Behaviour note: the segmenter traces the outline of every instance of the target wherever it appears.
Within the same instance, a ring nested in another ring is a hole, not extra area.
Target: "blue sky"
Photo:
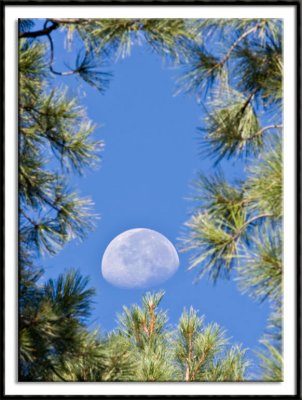
[[[197,127],[202,126],[204,115],[194,96],[184,95],[173,96],[177,71],[164,65],[161,59],[144,46],[133,48],[131,56],[107,67],[113,74],[109,89],[103,95],[75,78],[56,78],[56,83],[67,84],[72,94],[78,95],[80,101],[87,109],[88,116],[98,125],[94,137],[105,140],[105,149],[100,167],[94,171],[88,171],[84,177],[71,177],[72,185],[80,191],[81,195],[91,197],[95,204],[95,210],[101,217],[97,222],[97,228],[81,243],[70,242],[57,256],[43,259],[42,265],[45,269],[45,278],[54,277],[70,268],[78,268],[84,276],[90,276],[90,283],[97,289],[91,326],[100,326],[103,333],[116,327],[116,314],[122,311],[122,306],[140,302],[141,296],[146,290],[115,288],[103,279],[101,273],[101,258],[109,242],[120,233],[131,228],[143,227],[153,229],[163,234],[178,248],[183,225],[188,218],[193,205],[188,199],[192,193],[190,185],[197,173],[210,174],[216,171],[212,160],[200,157]],[[166,293],[161,307],[168,310],[169,323],[175,326],[184,308],[192,306],[206,316],[206,322],[216,322],[225,328],[233,343],[242,343],[244,347],[255,349],[259,346],[258,341],[264,332],[268,313],[268,303],[259,304],[239,292],[233,280],[218,281],[215,286],[205,277],[198,284],[193,283],[196,271],[188,272],[189,254],[179,253],[180,265],[178,272],[167,282],[150,290],[164,289]],[[244,162],[225,162],[221,164],[225,176],[230,180],[244,177]],[[57,66],[62,67],[62,61],[72,62],[74,53],[68,53],[61,48],[62,35],[54,33],[55,55],[58,61]]]

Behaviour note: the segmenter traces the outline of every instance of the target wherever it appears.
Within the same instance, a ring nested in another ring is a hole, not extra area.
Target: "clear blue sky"
[[[114,74],[108,91],[103,95],[75,78],[56,78],[55,82],[64,82],[72,93],[81,93],[80,84],[87,94],[78,99],[86,106],[89,117],[98,125],[94,137],[105,140],[105,150],[100,168],[96,171],[88,171],[85,177],[72,179],[72,184],[77,187],[82,195],[91,197],[95,203],[95,210],[101,217],[94,232],[90,233],[83,243],[70,242],[57,256],[42,260],[46,278],[53,277],[70,268],[78,268],[82,274],[90,277],[90,283],[97,289],[91,325],[99,325],[102,332],[116,328],[116,314],[122,311],[122,306],[140,302],[143,290],[131,290],[115,288],[106,282],[101,276],[101,259],[106,247],[115,236],[128,229],[142,227],[153,229],[163,234],[177,247],[183,224],[189,217],[192,204],[187,198],[192,194],[190,183],[199,171],[206,174],[215,172],[212,160],[201,158],[199,154],[197,127],[203,124],[203,113],[194,96],[185,95],[173,96],[177,71],[164,66],[161,58],[143,46],[133,48],[131,56],[112,65],[108,69]],[[252,350],[259,347],[258,341],[264,333],[268,311],[268,303],[258,304],[239,292],[233,280],[220,281],[214,286],[206,277],[197,284],[193,284],[196,272],[187,272],[189,255],[180,253],[180,266],[178,272],[167,282],[151,290],[164,289],[166,294],[161,307],[168,310],[169,322],[175,326],[184,308],[192,306],[206,316],[206,322],[216,322],[225,328],[233,343],[241,343]],[[63,37],[55,32],[54,38],[57,66],[61,68],[63,60],[71,63],[75,55],[61,48]],[[223,162],[222,167],[227,179],[244,177],[244,162]]]

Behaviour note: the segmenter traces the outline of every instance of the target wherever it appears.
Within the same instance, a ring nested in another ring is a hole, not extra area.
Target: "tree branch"
[[[52,18],[48,19],[54,23],[59,24],[79,24],[81,25],[89,23],[91,21],[93,21],[93,19],[89,18],[90,19],[73,18],[75,19],[70,18],[64,19]]]
[[[245,228],[252,223],[257,220],[262,218],[269,217],[273,217],[273,214],[269,213],[262,213],[264,214],[257,215],[251,218],[247,221],[238,229],[236,233],[232,238],[233,240],[237,240],[240,235]]]
[[[279,124],[272,124],[274,125],[269,125],[265,127],[264,127],[258,131],[253,135],[248,138],[247,139],[247,140],[251,140],[256,137],[261,136],[263,132],[267,131],[265,130],[274,129],[282,129],[283,127],[283,125],[282,124],[278,125]]]
[[[193,348],[192,339],[192,332],[189,332],[188,337],[188,353],[187,364],[186,368],[185,381],[190,381],[192,380],[191,373],[191,368],[190,368],[192,361],[192,352]]]
[[[36,31],[31,31],[23,32],[19,34],[19,38],[34,38],[47,35],[51,33],[54,30],[58,28],[60,24],[79,24],[81,25],[89,23],[92,19],[84,19],[86,20],[80,19],[49,19],[47,20],[52,22],[52,25],[47,28],[45,26],[43,29]]]
[[[208,75],[214,70],[217,68],[222,67],[228,60],[230,58],[231,54],[241,41],[245,39],[248,35],[257,31],[261,25],[261,23],[258,23],[253,27],[246,31],[233,43],[224,57],[221,61],[216,64],[208,71]]]
[[[241,110],[241,114],[244,114],[245,111],[248,106],[252,100],[255,95],[257,91],[257,89],[253,91],[248,97],[243,106]]]
[[[199,369],[206,360],[209,353],[211,349],[211,347],[207,347],[199,359],[195,367],[195,370],[193,374],[192,375],[192,380],[195,380],[195,376]]]
[[[225,56],[219,64],[222,66],[227,62],[231,55],[231,54],[241,41],[245,39],[246,37],[252,33],[256,32],[261,26],[261,23],[258,23],[253,27],[246,31],[234,42]]]
[[[44,26],[44,28],[42,30],[34,31],[23,32],[19,34],[19,38],[34,38],[42,36],[48,35],[54,30],[58,28],[59,24],[55,22],[53,22],[53,23],[51,26],[47,27]]]
[[[78,72],[77,70],[73,70],[64,72],[59,72],[53,69],[54,55],[54,47],[52,38],[49,32],[46,35],[49,41],[50,47],[50,56],[49,67],[51,72],[56,75],[63,76],[69,76],[74,74]],[[47,23],[49,21],[46,21],[44,25],[45,30],[46,29]]]
[[[53,371],[58,378],[65,382],[66,382],[66,379],[63,378],[62,375],[60,375],[58,371],[53,367],[55,366],[50,365],[51,370]]]

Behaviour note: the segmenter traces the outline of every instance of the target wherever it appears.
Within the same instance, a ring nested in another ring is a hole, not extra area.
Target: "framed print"
[[[4,125],[3,129],[4,167],[4,201],[3,342],[4,373],[2,380],[2,398],[43,397],[158,397],[229,398],[300,398],[300,249],[300,116],[300,1],[254,2],[164,2],[4,1],[1,5],[3,24]]]

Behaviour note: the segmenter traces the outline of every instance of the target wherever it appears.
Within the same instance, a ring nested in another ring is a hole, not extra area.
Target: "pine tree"
[[[133,305],[130,309],[125,306],[123,314],[119,316],[120,328],[120,333],[129,340],[138,361],[136,379],[139,381],[169,381],[173,375],[173,369],[169,361],[169,335],[165,328],[167,317],[166,313],[158,309],[160,303],[164,295],[163,291],[154,294],[148,293],[142,299],[143,304],[142,308],[137,305]]]
[[[199,177],[196,184],[198,205],[194,214],[187,224],[188,234],[185,240],[185,248],[195,253],[190,268],[199,268],[200,276],[206,273],[215,281],[222,276],[230,276],[236,268],[240,290],[260,300],[269,299],[279,322],[282,311],[282,108],[282,26],[280,21],[271,19],[192,20],[170,19],[46,19],[42,29],[35,29],[35,20],[19,20],[19,260],[20,278],[19,305],[20,325],[19,340],[20,380],[96,381],[103,380],[243,380],[245,375],[244,351],[237,347],[228,348],[222,330],[215,325],[204,326],[194,310],[185,311],[180,321],[178,332],[166,328],[166,313],[156,312],[163,293],[144,296],[143,307],[125,308],[118,334],[114,332],[105,337],[88,329],[88,320],[92,290],[86,288],[86,280],[73,271],[42,284],[38,283],[42,273],[37,266],[40,256],[57,254],[72,238],[82,240],[95,223],[91,200],[79,197],[69,186],[69,173],[81,174],[98,162],[105,143],[93,139],[94,126],[81,105],[56,81],[56,77],[75,76],[103,93],[108,86],[112,75],[104,69],[105,61],[129,55],[133,44],[147,43],[151,49],[169,61],[179,64],[185,71],[179,82],[180,90],[195,93],[200,102],[207,96],[205,125],[200,131],[201,149],[214,157],[216,164],[223,159],[242,157],[249,161],[246,180],[235,185],[227,181],[222,173],[209,177]],[[83,44],[78,52],[73,67],[65,71],[57,70],[54,60],[56,47],[51,34],[58,29],[66,36],[68,45],[72,46],[73,36]],[[264,379],[279,380],[282,373],[282,346],[269,336],[263,338],[267,350],[262,355]],[[224,44],[214,48],[214,41]],[[282,331],[278,323],[277,328],[279,337]],[[172,352],[177,342],[177,353]],[[192,341],[188,332],[192,328]]]
[[[216,323],[204,326],[203,317],[199,317],[196,311],[191,307],[189,312],[185,309],[180,319],[178,329],[179,333],[176,342],[176,358],[182,372],[183,379],[186,381],[243,381],[246,377],[246,370],[249,365],[249,363],[245,356],[246,350],[242,350],[240,346],[228,346],[228,340],[225,336],[225,332]]]
[[[89,331],[87,318],[90,316],[94,289],[87,289],[88,279],[81,276],[78,271],[72,270],[65,274],[61,274],[56,280],[51,279],[42,285],[37,282],[43,271],[35,272],[22,270],[20,286],[20,298],[19,309],[20,315],[19,338],[19,380],[24,381],[107,381],[130,380],[134,375],[136,364],[129,345],[122,336],[113,334],[103,338],[97,330]]]
[[[178,51],[189,36],[183,20],[110,20],[58,19],[46,20],[42,29],[36,29],[35,20],[19,20],[19,268],[20,272],[19,293],[19,379],[30,381],[73,381],[128,380],[133,378],[136,361],[131,354],[128,343],[122,335],[110,334],[104,338],[97,332],[90,332],[88,326],[92,289],[86,289],[86,280],[73,271],[60,275],[56,281],[49,280],[46,284],[41,284],[40,279],[44,272],[37,267],[40,256],[54,256],[72,239],[83,239],[89,230],[93,229],[97,215],[93,213],[91,200],[79,197],[69,186],[68,176],[71,172],[82,175],[86,168],[92,168],[99,160],[104,143],[93,139],[94,126],[75,97],[70,95],[68,88],[57,83],[56,77],[76,76],[102,93],[107,89],[111,74],[103,70],[103,60],[127,55],[133,42],[139,43],[142,36],[156,52],[176,59],[183,51]],[[55,63],[55,44],[52,38],[53,31],[60,29],[66,35],[68,46],[72,45],[72,36],[82,41],[83,46],[76,55],[74,68],[64,71],[57,70]]]
[[[35,265],[41,255],[54,255],[70,240],[74,238],[82,239],[88,230],[93,227],[95,218],[91,208],[92,203],[89,199],[79,198],[76,192],[69,189],[67,174],[72,171],[82,174],[84,167],[91,167],[98,158],[98,153],[103,147],[103,143],[92,140],[91,135],[94,129],[83,108],[77,104],[76,100],[70,97],[66,89],[57,87],[52,80],[47,58],[47,52],[44,44],[33,39],[21,38],[19,42],[19,235],[19,267],[20,271],[19,294],[19,380],[64,380],[64,366],[71,357],[76,357],[87,334],[85,319],[89,313],[92,290],[85,290],[86,280],[72,271],[60,277],[56,283],[49,281],[45,287],[38,282],[43,272]],[[25,34],[24,30],[30,28],[34,25],[33,21],[27,20],[20,23],[20,36]]]
[[[204,317],[199,317],[196,311],[191,308],[189,312],[185,310],[180,318],[178,328],[173,327],[167,324],[167,313],[158,308],[164,295],[163,291],[144,294],[142,301],[143,306],[133,305],[130,309],[124,306],[124,313],[119,316],[120,326],[120,334],[127,338],[133,349],[137,363],[137,372],[134,380],[141,381],[241,381],[247,378],[247,369],[249,362],[246,357],[246,350],[242,350],[240,346],[229,346],[225,333],[217,324],[203,325]]]
[[[240,289],[259,301],[270,300],[273,313],[277,312],[280,320],[282,313],[282,280],[283,274],[282,251],[282,195],[283,189],[282,166],[282,72],[283,68],[282,53],[282,24],[280,20],[269,19],[219,20],[196,21],[195,28],[200,38],[201,45],[194,48],[191,61],[185,66],[186,71],[178,82],[182,90],[196,93],[200,101],[204,106],[206,116],[200,132],[201,152],[214,158],[216,167],[223,159],[243,159],[246,164],[246,179],[228,183],[221,170],[212,176],[201,175],[196,179],[194,199],[197,205],[194,213],[186,225],[186,233],[183,239],[183,249],[192,253],[190,269],[199,269],[197,280],[206,274],[214,281],[222,277],[234,277],[238,282]],[[266,347],[265,355],[261,356],[264,364],[265,374],[256,378],[267,380],[282,380],[282,349],[265,337],[262,341]],[[207,36],[211,34],[211,46],[207,40]]]

